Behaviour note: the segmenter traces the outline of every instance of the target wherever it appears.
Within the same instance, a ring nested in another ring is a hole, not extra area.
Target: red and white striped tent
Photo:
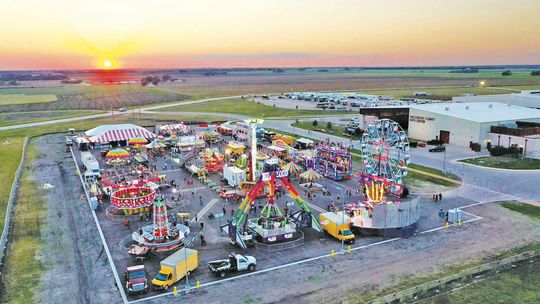
[[[127,141],[132,138],[139,137],[150,138],[154,138],[157,136],[155,134],[142,127],[136,125],[130,124],[116,124],[112,125],[102,125],[95,128],[89,130],[85,132],[85,134],[91,142],[101,142],[101,143],[117,141]]]

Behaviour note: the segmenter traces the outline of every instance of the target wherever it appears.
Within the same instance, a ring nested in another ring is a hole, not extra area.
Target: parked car
[[[127,109],[125,108],[121,108],[117,111],[122,112],[127,112]]]
[[[426,147],[427,143],[424,141],[417,141],[417,146],[420,147]]]
[[[435,146],[437,147],[430,148],[429,151],[430,152],[444,152],[445,150],[445,146]]]

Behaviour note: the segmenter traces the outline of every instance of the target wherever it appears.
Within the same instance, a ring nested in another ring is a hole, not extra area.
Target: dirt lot
[[[47,191],[47,214],[46,221],[42,226],[41,236],[44,244],[44,250],[38,253],[38,257],[47,270],[42,274],[39,298],[41,303],[61,303],[67,300],[71,303],[114,303],[120,301],[119,294],[115,286],[111,271],[92,217],[87,201],[79,199],[84,193],[81,186],[70,154],[61,149],[51,149],[51,147],[59,148],[63,146],[62,136],[53,137],[47,136],[36,139],[33,143],[38,147],[40,155],[32,168],[36,183],[41,186],[45,183],[50,183],[55,187]]]

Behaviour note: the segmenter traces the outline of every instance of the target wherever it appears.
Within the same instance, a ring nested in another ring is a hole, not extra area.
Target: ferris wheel
[[[389,182],[399,184],[403,184],[403,177],[407,175],[407,165],[410,163],[409,144],[405,131],[395,121],[388,119],[381,119],[376,121],[372,125],[368,125],[361,138],[361,147],[363,167],[363,173],[382,178]]]

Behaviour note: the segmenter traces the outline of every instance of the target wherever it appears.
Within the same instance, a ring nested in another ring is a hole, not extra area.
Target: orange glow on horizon
[[[25,0],[11,2],[0,9],[0,26],[11,29],[0,33],[0,69],[119,69],[123,68],[212,67],[331,66],[407,66],[507,64],[540,64],[540,58],[540,22],[540,0],[490,0],[487,6],[485,0],[412,0],[408,1],[386,0],[345,0],[339,1],[317,0],[230,0],[226,2],[219,0],[162,0],[158,4],[141,0],[106,0],[82,1]],[[111,64],[107,67],[104,60],[109,60]]]

